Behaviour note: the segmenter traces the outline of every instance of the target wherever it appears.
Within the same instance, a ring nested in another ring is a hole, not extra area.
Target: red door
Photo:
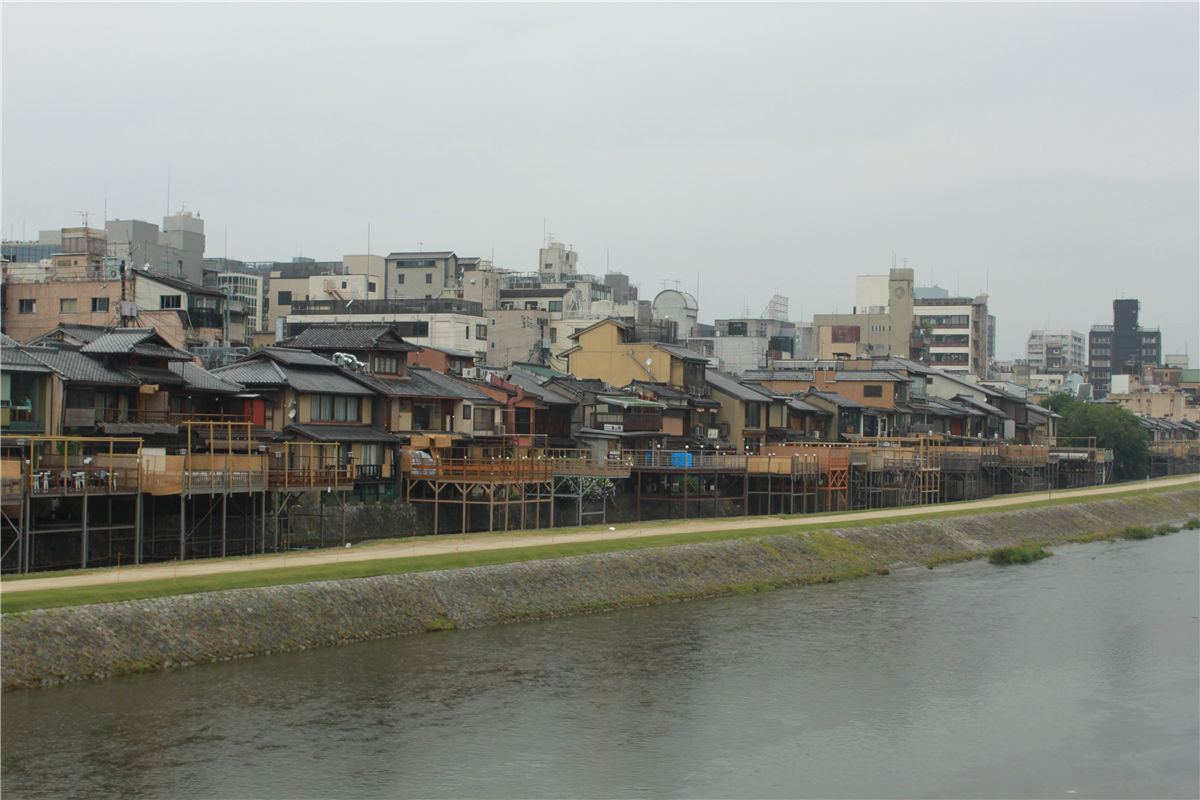
[[[249,421],[254,425],[261,426],[265,426],[265,401],[262,397],[261,398],[246,399],[245,404],[245,413]]]

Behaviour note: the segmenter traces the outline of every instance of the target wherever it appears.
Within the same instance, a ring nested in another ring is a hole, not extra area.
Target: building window
[[[180,295],[164,295],[160,297],[160,309],[168,310],[171,309],[180,309],[182,306],[182,299]]]
[[[31,314],[36,313],[36,300],[32,299],[20,299],[18,309],[20,314]]]
[[[290,306],[292,303],[292,291],[279,291],[277,295],[277,305],[282,306]]]
[[[77,298],[60,298],[60,314],[73,313],[77,312]]]
[[[476,329],[475,338],[479,340],[487,340],[487,325],[476,325]]]
[[[548,311],[553,312],[562,312],[562,303],[561,299],[556,301],[548,301]]]
[[[550,339],[551,343],[557,343],[557,336],[558,332],[557,328],[551,328],[550,333]]]
[[[109,298],[105,297],[93,297],[91,301],[91,312],[107,312],[109,308]]]
[[[397,283],[400,284],[404,284],[405,282],[405,277],[403,273],[398,273],[397,278]]]
[[[376,293],[376,282],[368,282],[367,289],[369,293]]]
[[[313,421],[359,421],[360,407],[360,398],[352,397],[325,395],[313,395],[311,399],[311,417]]]
[[[761,404],[757,403],[749,403],[746,405],[745,418],[745,428],[753,429],[757,429],[761,428]]]
[[[399,374],[399,367],[400,361],[398,357],[392,356],[375,356],[375,372],[386,374]]]
[[[869,397],[882,398],[882,385],[864,385],[863,390],[863,397]]]
[[[428,285],[432,283],[432,273],[426,273],[425,276],[425,281]]]

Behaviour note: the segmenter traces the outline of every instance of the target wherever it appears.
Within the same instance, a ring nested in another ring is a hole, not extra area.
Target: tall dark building
[[[1093,396],[1100,399],[1110,391],[1112,375],[1127,374],[1140,375],[1144,366],[1159,366],[1161,357],[1161,332],[1157,329],[1142,328],[1138,323],[1140,305],[1138,299],[1119,299],[1113,301],[1113,325],[1092,325],[1089,336],[1089,380],[1093,387]]]

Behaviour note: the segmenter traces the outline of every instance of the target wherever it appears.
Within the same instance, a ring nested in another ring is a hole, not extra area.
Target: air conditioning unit
[[[505,424],[497,424],[495,427],[495,434],[499,436],[505,435]]]
[[[480,371],[478,367],[466,367],[461,370],[461,378],[476,380],[480,379]]]

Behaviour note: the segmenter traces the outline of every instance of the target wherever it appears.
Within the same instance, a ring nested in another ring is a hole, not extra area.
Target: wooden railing
[[[701,451],[636,450],[638,451],[625,451],[624,455],[630,457],[632,466],[636,468],[669,469],[711,469],[737,471],[746,469],[746,456],[734,454],[723,454]]]
[[[421,467],[422,477],[435,477],[442,480],[466,480],[486,482],[494,482],[533,480],[547,480],[554,475],[553,463],[548,459],[519,456],[482,459],[464,458],[434,458],[432,465],[413,465]],[[435,474],[428,475],[429,470]]]

